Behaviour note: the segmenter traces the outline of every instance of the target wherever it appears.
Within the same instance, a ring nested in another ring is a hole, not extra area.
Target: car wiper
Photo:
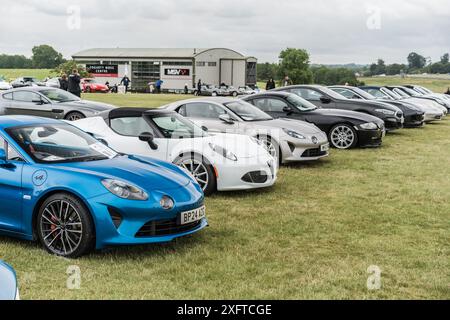
[[[69,159],[76,162],[81,161],[79,162],[84,162],[97,161],[110,159],[108,157],[104,156],[85,156],[87,157],[71,158],[73,159]]]

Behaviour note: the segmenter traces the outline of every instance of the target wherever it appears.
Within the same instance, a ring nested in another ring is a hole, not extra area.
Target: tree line
[[[54,48],[48,45],[40,45],[32,48],[32,56],[29,58],[22,55],[14,55],[0,54],[0,68],[5,69],[52,69],[57,67],[66,61],[61,53],[57,52]]]

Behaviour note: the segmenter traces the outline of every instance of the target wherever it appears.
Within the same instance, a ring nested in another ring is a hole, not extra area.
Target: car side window
[[[8,148],[8,153],[7,153],[9,162],[10,161],[18,161],[22,162],[26,161],[23,158],[11,145],[7,144],[5,140],[1,137],[0,138],[0,149],[1,149],[5,150],[7,146]]]
[[[283,112],[284,107],[288,107],[287,103],[281,100],[273,98],[262,98],[260,99],[255,99],[253,104],[261,110],[265,112]]]
[[[151,127],[143,117],[124,117],[122,118],[117,118],[111,119],[110,124],[112,130],[121,135],[128,136],[136,137],[140,136],[144,132],[154,133]]]
[[[15,91],[13,94],[13,99],[14,101],[27,102],[32,103],[30,102],[41,100],[41,96],[40,95],[33,92],[25,91]]]
[[[290,90],[292,91],[290,92],[294,93],[303,98],[310,101],[320,101],[320,100],[323,96],[322,94],[314,90],[305,88],[295,88]]]
[[[181,108],[179,109],[179,113],[187,117],[202,118],[211,119],[215,119],[219,118],[219,116],[227,113],[225,109],[218,106],[214,104],[208,103],[189,103],[184,106],[183,113],[181,113]]]

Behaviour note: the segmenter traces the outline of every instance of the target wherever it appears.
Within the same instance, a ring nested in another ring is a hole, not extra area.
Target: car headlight
[[[231,152],[220,146],[215,145],[211,143],[209,143],[210,148],[217,153],[228,159],[233,161],[237,161],[238,160],[235,154]]]
[[[390,110],[384,109],[375,109],[375,112],[382,113],[386,115],[394,115],[395,113],[395,112]]]
[[[364,123],[360,125],[359,125],[361,129],[369,130],[373,130],[378,129],[378,128],[377,124],[372,122],[367,122],[369,123]]]
[[[123,199],[144,201],[148,199],[148,194],[141,189],[128,183],[122,181],[111,179],[103,179],[102,182],[103,186],[109,191],[115,195]]]
[[[290,136],[294,138],[301,139],[307,139],[303,135],[294,131],[287,129],[283,129],[284,132]]]

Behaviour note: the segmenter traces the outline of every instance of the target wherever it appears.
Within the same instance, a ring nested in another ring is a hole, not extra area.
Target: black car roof
[[[382,86],[359,86],[359,88],[364,89],[362,88],[371,89],[380,89],[384,87]]]
[[[121,107],[123,108],[118,108],[112,109],[109,113],[108,117],[111,119],[129,117],[140,117],[144,114],[149,115],[156,115],[167,114],[176,113],[174,112],[169,110],[163,109],[152,109],[141,107]]]
[[[294,95],[292,93],[283,91],[274,91],[270,90],[264,92],[250,95],[243,97],[242,100],[255,99],[253,98],[268,96],[277,96],[285,98],[286,97],[290,95]]]

